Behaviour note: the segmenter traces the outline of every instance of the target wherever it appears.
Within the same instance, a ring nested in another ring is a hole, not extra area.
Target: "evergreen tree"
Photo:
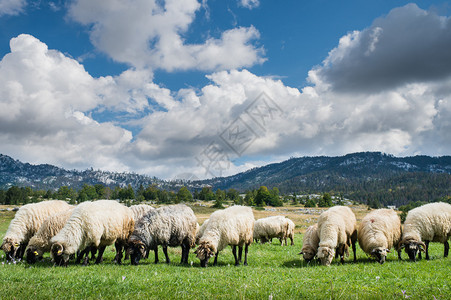
[[[184,202],[191,202],[193,201],[193,197],[190,191],[184,186],[182,187],[181,187],[177,194],[177,195],[176,199],[177,203]]]
[[[333,206],[333,204],[331,196],[329,193],[324,193],[322,197],[320,199],[318,203],[318,207],[329,207]]]

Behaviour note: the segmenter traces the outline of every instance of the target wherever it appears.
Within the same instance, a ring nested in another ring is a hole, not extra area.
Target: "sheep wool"
[[[444,244],[444,257],[448,257],[449,247],[448,239],[451,237],[451,205],[443,202],[437,202],[424,205],[413,209],[408,212],[404,224],[404,228],[401,241],[399,244],[399,249],[405,248],[406,251],[412,261],[415,261],[417,253],[421,260],[421,251],[426,252],[426,259],[429,259],[428,247],[430,242],[439,242]]]
[[[317,254],[318,258],[320,258],[323,265],[330,265],[334,256],[336,248],[341,259],[341,262],[344,263],[344,253],[348,254],[348,247],[352,244],[354,255],[354,261],[356,261],[356,251],[355,244],[357,240],[356,218],[350,207],[340,206],[334,206],[321,214],[318,221],[318,229],[320,242]]]
[[[382,264],[385,262],[387,254],[393,246],[397,246],[401,237],[401,222],[399,217],[395,211],[391,209],[379,209],[371,212],[364,217],[358,228],[358,241],[360,246],[364,252],[376,258],[378,262]]]
[[[317,254],[318,249],[319,245],[318,224],[311,225],[313,226],[308,227],[304,235],[303,241],[303,245],[300,253],[298,254],[302,254],[305,261],[309,262],[314,259],[314,258]]]
[[[217,264],[218,253],[228,245],[232,245],[232,249],[235,260],[235,265],[238,265],[241,260],[243,245],[245,245],[245,256],[244,265],[247,265],[247,260],[248,246],[253,242],[254,220],[254,216],[250,207],[238,206],[234,206],[221,210],[216,211],[210,216],[209,221],[202,236],[199,240],[199,246],[196,251],[197,257],[200,259],[202,267],[206,267],[209,259],[211,256],[215,255],[215,260],[214,264]],[[239,256],[236,255],[236,246],[239,246]]]
[[[134,215],[135,219],[135,223],[141,218],[145,215],[151,210],[155,210],[154,209],[152,206],[145,204],[140,204],[138,205],[134,205],[130,206],[130,208],[132,211]]]
[[[58,234],[51,239],[51,256],[57,265],[67,265],[70,255],[74,254],[79,250],[83,250],[89,247],[95,247],[99,249],[96,263],[100,263],[106,246],[111,245],[116,242],[116,246],[124,246],[134,228],[134,216],[132,211],[127,207],[113,200],[99,200],[92,202],[84,202],[75,207],[73,212],[68,221]],[[122,257],[116,257],[116,260],[119,264]],[[116,253],[122,255],[122,249]],[[84,264],[89,263],[86,258]]]
[[[35,263],[37,259],[41,259],[44,253],[50,251],[51,244],[50,243],[51,238],[57,234],[64,226],[71,215],[73,211],[73,208],[67,210],[56,213],[48,217],[42,224],[38,231],[30,240],[26,249],[27,258],[27,262],[31,264]]]
[[[14,219],[12,220],[4,237],[3,242],[1,247],[4,251],[8,260],[18,258],[22,258],[29,240],[34,236],[39,229],[42,223],[52,214],[69,209],[71,207],[67,202],[59,200],[51,200],[49,201],[45,201],[25,205],[20,208],[15,215]]]
[[[162,245],[167,264],[170,260],[166,250],[169,245],[171,247],[182,246],[182,263],[188,263],[189,249],[194,245],[196,233],[198,229],[197,219],[191,208],[183,204],[176,205],[164,206],[150,211],[137,222],[135,229],[129,240],[128,252],[129,252],[132,264],[137,265],[142,257],[145,257],[149,250],[154,250],[155,256],[155,263],[158,263],[158,245]]]

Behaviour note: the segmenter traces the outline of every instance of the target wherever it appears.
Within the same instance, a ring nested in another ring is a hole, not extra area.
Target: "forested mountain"
[[[414,201],[434,201],[451,195],[451,156],[433,157],[425,156],[403,157],[396,157],[378,152],[365,152],[336,157],[308,157],[294,158],[278,163],[268,165],[231,176],[191,182],[174,182],[161,180],[157,178],[133,173],[120,173],[90,170],[81,171],[64,169],[49,165],[33,165],[15,160],[8,156],[0,155],[0,188],[6,189],[13,185],[22,186],[29,186],[35,189],[51,189],[55,190],[62,186],[67,186],[78,190],[85,184],[102,184],[110,187],[131,185],[136,191],[141,185],[145,187],[153,184],[161,189],[176,191],[183,185],[187,186],[191,191],[199,190],[204,186],[211,186],[214,190],[219,189],[224,190],[232,188],[242,192],[252,189],[257,189],[261,186],[266,186],[270,189],[277,187],[282,194],[303,194],[325,192],[342,195],[350,199],[365,203],[376,202],[385,205],[401,205]]]
[[[234,188],[238,190],[254,189],[262,185],[269,188],[278,187],[282,194],[301,193],[326,192],[342,194],[351,199],[366,203],[370,201],[377,201],[385,205],[402,205],[412,201],[433,201],[439,198],[451,195],[451,156],[434,157],[424,156],[405,157],[401,158],[377,152],[365,152],[336,157],[310,157],[292,158],[280,163],[272,164],[227,177],[221,178],[215,178],[204,182],[216,188],[225,189]]]

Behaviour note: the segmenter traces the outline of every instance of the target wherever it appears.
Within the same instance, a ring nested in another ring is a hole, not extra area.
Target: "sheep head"
[[[385,248],[379,247],[374,249],[371,252],[371,256],[375,257],[377,261],[381,264],[382,264],[385,262],[387,254],[388,252],[389,254],[390,250]]]
[[[18,250],[21,245],[16,241],[10,238],[6,238],[1,246],[1,249],[5,252],[7,261],[8,260],[15,260],[16,255]]]
[[[410,260],[412,261],[416,261],[416,257],[419,251],[425,252],[426,245],[421,241],[413,240],[414,239],[410,239],[408,240],[402,240],[399,244],[399,250],[405,248],[405,251],[408,255]]]
[[[142,241],[138,240],[129,240],[128,244],[127,253],[130,256],[131,264],[136,265],[138,265],[140,260],[147,255],[147,248],[145,244]]]
[[[26,259],[27,263],[32,264],[36,263],[37,260],[41,260],[43,256],[43,251],[40,249],[38,249],[34,246],[28,246],[26,250]]]
[[[201,267],[206,267],[210,258],[215,255],[216,251],[215,252],[215,247],[208,242],[202,242],[199,246],[195,252],[196,256],[200,259],[201,265]]]
[[[51,248],[51,255],[55,264],[59,266],[67,266],[67,263],[70,257],[70,255],[66,253],[65,253],[63,244],[58,243],[54,243]]]
[[[332,249],[328,247],[319,247],[318,250],[318,257],[323,265],[330,266],[335,254],[335,249]]]
[[[302,251],[298,254],[303,255],[303,257],[306,262],[311,262],[309,261],[313,260],[317,253],[315,252],[317,251],[310,247],[308,248],[302,249]]]

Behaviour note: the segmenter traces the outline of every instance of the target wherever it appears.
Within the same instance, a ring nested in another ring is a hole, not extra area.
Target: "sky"
[[[379,151],[399,156],[424,155],[451,155],[451,1],[325,0],[306,1],[222,0],[90,0],[54,1],[0,0],[0,153],[34,164],[46,163],[69,169],[132,172],[167,179],[207,178],[230,175],[292,157],[325,155],[332,156],[364,151]]]

